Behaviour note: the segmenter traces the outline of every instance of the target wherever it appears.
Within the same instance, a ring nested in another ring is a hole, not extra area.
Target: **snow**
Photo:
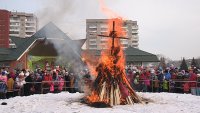
[[[153,99],[151,100],[155,101],[147,104],[121,105],[115,106],[111,108],[94,108],[82,103],[80,103],[80,99],[85,95],[82,93],[73,93],[71,94],[67,92],[61,92],[63,93],[55,94],[40,94],[24,97],[16,97],[8,99],[2,100],[0,100],[0,103],[5,102],[8,104],[6,105],[0,105],[0,113],[112,113],[165,113],[200,113],[200,105],[199,107],[200,100],[200,96],[195,96],[190,94],[186,94],[164,93],[139,93],[137,94],[143,97]]]

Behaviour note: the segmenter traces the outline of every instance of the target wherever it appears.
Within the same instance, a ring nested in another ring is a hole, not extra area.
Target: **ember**
[[[109,37],[108,40],[108,49],[102,51],[99,61],[99,63],[97,67],[96,68],[97,76],[93,84],[90,95],[86,97],[86,103],[93,105],[95,103],[96,106],[96,103],[104,103],[110,106],[123,104],[129,104],[140,103],[142,99],[138,96],[132,88],[128,80],[127,79],[125,72],[125,59],[123,51],[121,48],[120,39],[127,39],[122,36],[125,36],[125,33],[122,28],[122,19],[111,19],[113,20],[108,22],[109,28],[109,32],[111,32],[107,35],[99,35],[97,36],[105,37]]]

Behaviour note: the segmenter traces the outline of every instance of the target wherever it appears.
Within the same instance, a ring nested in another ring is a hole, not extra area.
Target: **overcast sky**
[[[200,56],[199,50],[200,38],[200,0],[106,0],[106,5],[115,12],[121,16],[127,19],[134,20],[138,21],[139,29],[139,48],[146,51],[156,54],[161,54],[166,56],[174,60],[182,59],[182,57],[189,58],[195,57],[196,58]],[[90,18],[107,18],[100,9],[98,0],[0,0],[0,9],[7,9],[11,11],[16,10],[19,12],[27,12],[34,13],[39,17],[40,27],[51,21],[52,21],[60,28],[66,33],[75,39],[80,38],[85,38],[85,19]]]

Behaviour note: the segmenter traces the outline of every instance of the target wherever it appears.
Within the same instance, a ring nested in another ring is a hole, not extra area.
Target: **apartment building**
[[[29,37],[33,35],[37,30],[38,25],[37,24],[37,19],[35,15],[31,13],[19,12],[11,12],[10,19],[10,36],[15,36],[23,38]]]
[[[86,22],[86,49],[92,49],[97,50],[106,49],[106,42],[108,39],[109,38],[98,36],[96,35],[101,34],[108,34],[108,19],[87,19]],[[122,27],[126,33],[126,37],[129,39],[120,39],[122,45],[123,46],[121,47],[125,49],[129,47],[133,47],[138,48],[139,42],[138,32],[138,28],[137,21],[128,20],[124,20],[123,22],[123,26]]]

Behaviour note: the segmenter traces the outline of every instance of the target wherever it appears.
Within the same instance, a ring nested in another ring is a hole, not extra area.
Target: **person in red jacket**
[[[196,95],[196,89],[197,83],[196,85],[197,78],[197,74],[192,70],[190,70],[190,76],[189,80],[191,81],[195,81],[194,82],[190,82],[189,87],[190,85],[191,91],[191,93],[194,95]]]
[[[53,78],[52,80],[52,76],[49,72],[45,72],[44,74],[43,85],[43,89],[44,87],[43,92],[44,93],[48,93],[50,88],[50,85],[51,87],[53,83],[52,82]]]
[[[192,81],[197,81],[197,74],[191,70],[190,72],[190,76],[189,80]],[[190,82],[190,87],[196,87],[196,82]]]

